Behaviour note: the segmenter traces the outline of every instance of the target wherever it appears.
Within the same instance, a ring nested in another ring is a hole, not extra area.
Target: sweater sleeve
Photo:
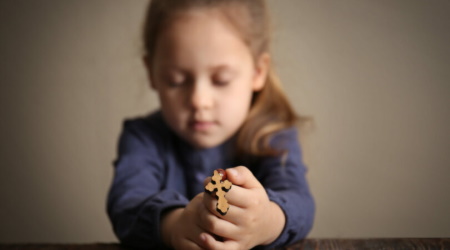
[[[118,157],[114,164],[115,165],[113,181],[108,195],[107,206],[108,215],[112,223],[115,234],[124,245],[136,248],[157,248],[159,249],[164,247],[160,233],[160,218],[164,210],[171,208],[185,206],[188,202],[187,198],[173,190],[167,189],[163,189],[165,168],[163,160],[158,146],[163,142],[158,141],[158,137],[152,134],[149,129],[144,127],[143,122],[131,121],[126,121],[119,142],[118,153]]]
[[[315,206],[305,175],[307,171],[302,161],[301,152],[298,140],[297,129],[291,128],[278,133],[271,141],[271,146],[276,149],[284,152],[280,157],[266,157],[254,170],[255,175],[260,181],[265,188],[270,200],[278,204],[283,211],[286,219],[285,226],[280,235],[273,243],[267,246],[260,246],[261,249],[267,249],[289,245],[306,237],[312,227],[314,218]]]

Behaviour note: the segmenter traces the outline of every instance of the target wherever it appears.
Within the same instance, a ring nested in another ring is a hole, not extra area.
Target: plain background
[[[446,0],[338,0],[305,1],[293,0],[269,0],[275,27],[274,42],[275,64],[290,99],[299,113],[314,116],[316,128],[303,133],[305,159],[309,168],[308,179],[317,204],[316,222],[309,237],[450,237],[450,231],[450,45],[450,2]],[[141,58],[141,28],[147,0],[0,0],[0,158],[0,242],[116,242],[105,212],[105,199],[111,181],[117,141],[123,119],[146,114],[158,106],[156,95],[149,89]]]

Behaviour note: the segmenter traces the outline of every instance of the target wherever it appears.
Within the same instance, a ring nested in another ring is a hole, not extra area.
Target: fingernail
[[[202,241],[206,241],[206,237],[203,233],[202,235],[201,233],[200,238]]]

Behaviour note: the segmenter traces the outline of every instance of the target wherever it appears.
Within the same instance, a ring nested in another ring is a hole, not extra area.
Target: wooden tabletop
[[[390,239],[306,239],[283,249],[296,250],[331,249],[343,249],[347,250],[360,249],[384,249],[382,250],[399,249],[404,250],[408,249],[445,250],[450,249],[450,238],[394,238]],[[70,250],[122,250],[127,249],[118,244],[110,243],[77,244],[4,244],[0,243],[0,250],[26,249],[49,250],[65,249]]]
[[[444,250],[450,249],[450,238],[435,238],[431,239],[427,238],[394,238],[390,239],[307,239],[297,243],[287,248],[291,250],[327,249],[344,249],[348,250],[365,249],[381,249],[385,250],[396,249],[424,249],[436,250],[440,249]]]

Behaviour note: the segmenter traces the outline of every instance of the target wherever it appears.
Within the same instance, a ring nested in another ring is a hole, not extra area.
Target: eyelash
[[[227,86],[228,85],[230,81],[213,81],[213,84],[219,86]]]
[[[190,82],[189,80],[185,80],[180,82],[167,81],[169,87],[180,87],[185,86],[191,83]],[[228,81],[211,80],[212,84],[219,87],[224,87],[230,84],[231,81],[227,80]]]
[[[184,85],[186,84],[183,82],[178,82],[180,83],[174,82],[168,82],[168,85],[171,87],[180,87]]]
[[[167,82],[169,87],[174,87],[174,88],[178,87],[182,87],[185,86],[190,83],[189,79],[185,79],[185,80],[177,82],[168,80]]]

